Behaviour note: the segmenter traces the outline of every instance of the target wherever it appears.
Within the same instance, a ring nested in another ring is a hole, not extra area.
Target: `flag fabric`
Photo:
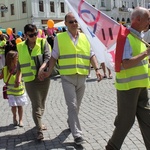
[[[115,56],[115,70],[116,72],[120,72],[122,59],[124,47],[127,35],[130,33],[130,30],[125,27],[122,25],[121,24],[117,39],[116,51]]]
[[[65,0],[71,11],[74,15],[80,26],[82,30],[87,37],[90,43],[93,50],[94,51],[99,63],[100,63],[104,62],[109,69],[113,70],[115,69],[115,62],[116,44],[117,38],[120,28],[120,24],[102,12],[98,10],[90,4],[83,0]]]

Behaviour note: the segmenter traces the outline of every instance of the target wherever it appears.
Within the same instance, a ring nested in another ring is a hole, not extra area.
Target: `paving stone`
[[[104,150],[107,142],[112,134],[114,127],[114,120],[117,112],[116,97],[116,91],[114,85],[114,79],[107,79],[103,80],[99,83],[97,82],[94,70],[91,70],[92,77],[89,79],[87,79],[85,93],[82,102],[79,116],[84,137],[87,141],[84,145],[78,146],[73,143],[73,139],[72,134],[68,131],[67,118],[67,107],[65,101],[61,83],[61,80],[59,76],[52,79],[51,80],[50,86],[46,103],[46,107],[45,112],[43,118],[43,123],[49,128],[44,132],[44,140],[40,143],[35,140],[36,134],[35,125],[32,118],[32,114],[31,103],[23,107],[24,111],[23,120],[24,128],[14,127],[12,123],[12,113],[7,101],[2,99],[2,95],[0,95],[0,107],[1,105],[0,114],[1,119],[0,124],[0,150],[63,150]],[[137,119],[131,130],[128,134],[122,146],[122,150],[146,150],[138,125]],[[0,79],[0,87],[2,90],[3,83]],[[115,75],[113,72],[113,76]]]

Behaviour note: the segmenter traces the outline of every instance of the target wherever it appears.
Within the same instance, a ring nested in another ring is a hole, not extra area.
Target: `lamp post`
[[[0,12],[7,12],[8,11],[8,7],[5,6],[5,4],[1,4],[0,2]]]

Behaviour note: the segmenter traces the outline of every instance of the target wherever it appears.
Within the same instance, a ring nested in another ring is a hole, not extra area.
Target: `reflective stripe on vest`
[[[63,32],[65,33],[60,33],[57,35],[58,39],[59,52],[60,54],[58,61],[59,67],[59,73],[62,75],[69,75],[78,73],[79,74],[84,75],[88,75],[90,63],[90,45],[87,39],[84,34],[80,33],[77,45],[74,45],[74,44],[70,38],[70,37],[67,32]],[[65,43],[67,44],[64,44]]]
[[[24,82],[28,82],[34,80],[35,78],[35,76],[37,72],[35,63],[34,58],[37,57],[37,56],[42,54],[41,47],[41,42],[42,38],[37,38],[35,46],[32,50],[31,52],[31,56],[29,53],[28,48],[25,42],[25,41],[18,44],[17,43],[17,48],[19,55],[19,61],[22,74],[22,79],[23,77]],[[47,39],[43,39],[43,45],[45,44],[46,40]]]
[[[20,83],[18,87],[14,87],[15,83],[14,85],[16,79],[16,75],[11,75],[11,76],[8,82],[7,87],[8,87],[7,94],[10,95],[19,96],[24,94],[24,87],[22,82]],[[9,72],[8,74],[8,70],[6,65],[3,70],[4,72],[4,78],[3,79],[5,83],[6,83],[10,74]]]
[[[141,62],[135,66],[128,69],[121,68],[121,71],[116,73],[116,81],[115,83],[116,89],[121,90],[128,90],[133,88],[144,87],[149,87],[149,83],[148,61],[148,57],[145,57],[145,59],[141,60]],[[146,50],[146,46],[141,41],[129,34],[128,37],[132,50],[133,54],[132,53],[133,57],[141,53]]]
[[[1,42],[0,40],[0,47],[4,47],[6,43],[6,40],[2,40]],[[5,48],[0,48],[0,54],[5,54]]]

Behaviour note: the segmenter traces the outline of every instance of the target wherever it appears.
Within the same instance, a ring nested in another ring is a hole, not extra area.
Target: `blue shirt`
[[[124,49],[123,56],[122,60],[126,59],[130,59],[132,56],[132,49],[128,38],[127,37],[125,42]],[[140,33],[134,29],[130,27],[129,29],[130,31],[131,32],[138,36],[141,40],[142,38],[142,33]]]

